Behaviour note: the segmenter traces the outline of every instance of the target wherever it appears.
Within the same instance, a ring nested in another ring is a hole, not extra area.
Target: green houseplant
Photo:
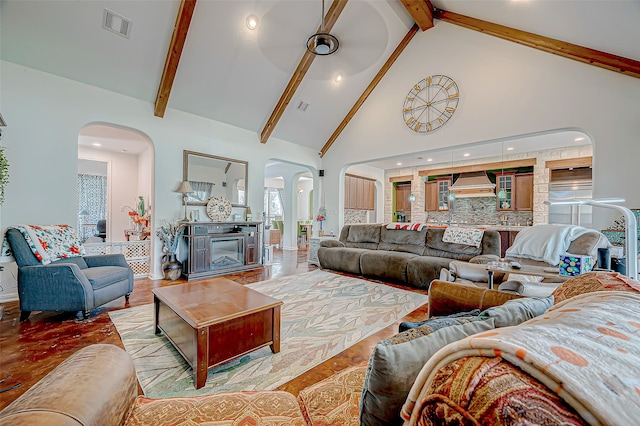
[[[0,146],[0,205],[4,204],[5,194],[5,190],[6,186],[9,182],[9,164],[4,152],[4,148]]]

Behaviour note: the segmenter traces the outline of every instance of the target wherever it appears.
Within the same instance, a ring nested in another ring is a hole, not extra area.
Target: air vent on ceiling
[[[104,9],[103,19],[102,26],[105,29],[127,38],[129,38],[132,22],[132,21],[107,9]]]
[[[298,106],[297,104],[297,109],[303,112],[305,112],[309,105],[309,103],[303,101],[299,101]]]

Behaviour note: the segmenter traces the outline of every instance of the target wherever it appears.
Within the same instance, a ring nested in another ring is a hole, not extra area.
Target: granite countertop
[[[472,228],[484,228],[489,230],[502,231],[519,231],[525,228],[527,228],[530,226],[522,225],[512,225],[490,224],[480,224],[458,223],[454,223],[449,226],[457,227],[456,226]],[[448,224],[432,223],[428,223],[435,225],[442,226]]]

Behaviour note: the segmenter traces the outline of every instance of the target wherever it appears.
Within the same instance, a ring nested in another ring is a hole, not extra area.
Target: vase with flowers
[[[162,250],[164,254],[162,257],[162,266],[164,277],[165,279],[174,280],[178,279],[180,277],[182,266],[176,257],[176,253],[179,243],[184,231],[184,224],[172,220],[172,222],[165,220],[161,226],[156,230],[156,234],[162,243]]]
[[[326,219],[326,209],[323,204],[319,209],[316,218],[320,225],[320,229],[319,234],[320,236],[324,235],[323,227],[323,223]]]
[[[150,212],[150,210],[145,207],[145,202],[143,196],[138,196],[138,200],[136,203],[136,207],[134,208],[127,206],[129,210],[128,214],[130,219],[132,222],[132,226],[135,231],[142,231],[144,227],[148,227]]]

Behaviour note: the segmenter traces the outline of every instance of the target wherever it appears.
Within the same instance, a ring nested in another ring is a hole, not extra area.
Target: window
[[[79,202],[78,211],[78,232],[79,238],[83,241],[95,235],[98,220],[107,219],[107,177],[98,175],[78,174],[78,198]]]
[[[282,189],[276,188],[265,188],[264,193],[264,209],[266,216],[266,221],[265,225],[271,225],[272,220],[278,218],[282,219],[283,213],[282,193]]]

